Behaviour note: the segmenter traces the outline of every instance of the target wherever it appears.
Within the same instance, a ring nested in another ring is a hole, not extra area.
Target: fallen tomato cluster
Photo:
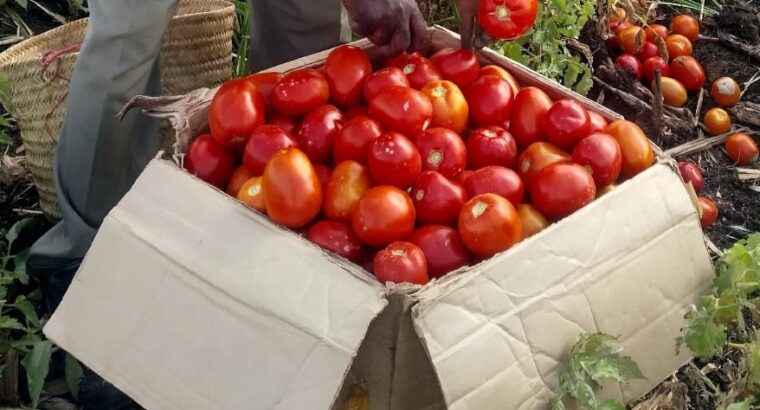
[[[302,233],[311,241],[372,271],[380,281],[422,283],[503,251],[593,201],[621,180],[635,175],[654,163],[654,154],[646,136],[634,123],[622,119],[611,123],[572,100],[553,100],[537,87],[522,87],[508,71],[494,65],[482,67],[473,53],[459,49],[441,49],[428,59],[417,53],[396,56],[375,72],[364,51],[345,45],[332,50],[322,67],[298,69],[287,73],[261,73],[230,81],[219,89],[209,107],[210,134],[198,136],[189,147],[185,162],[187,170],[269,217],[274,222]]]

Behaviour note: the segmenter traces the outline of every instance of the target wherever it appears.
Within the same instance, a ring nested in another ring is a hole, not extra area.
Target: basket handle
[[[62,57],[80,52],[81,44],[73,44],[73,45],[60,49],[47,51],[42,54],[40,58],[39,72],[39,76],[41,80],[48,82],[54,79],[61,79],[66,81],[70,80],[60,75],[60,64]]]

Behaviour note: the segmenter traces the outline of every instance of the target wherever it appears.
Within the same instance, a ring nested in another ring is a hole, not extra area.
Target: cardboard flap
[[[492,259],[470,271],[421,290],[417,296],[421,301],[413,308],[415,322],[438,375],[449,409],[493,408],[494,404],[511,409],[544,409],[552,396],[551,389],[556,386],[558,366],[578,334],[587,331],[599,331],[619,336],[625,350],[640,366],[647,380],[630,384],[623,392],[617,385],[605,394],[629,400],[647,391],[687,360],[687,352],[675,356],[674,342],[683,324],[683,313],[708,289],[713,272],[694,207],[679,177],[667,166],[660,163],[604,197],[497,258]]]
[[[373,318],[385,307],[384,288],[360,269],[339,258],[332,257],[304,239],[279,228],[237,202],[166,161],[154,160],[102,225],[94,243],[58,310],[45,328],[45,335],[149,409],[284,409],[329,408]]]

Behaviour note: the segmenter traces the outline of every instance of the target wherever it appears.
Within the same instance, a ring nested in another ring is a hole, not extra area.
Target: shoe
[[[89,369],[83,366],[84,377],[80,385],[80,389],[78,395],[78,400],[82,410],[144,410],[137,403]]]

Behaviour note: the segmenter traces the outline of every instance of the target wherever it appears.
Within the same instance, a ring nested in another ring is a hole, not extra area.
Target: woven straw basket
[[[40,197],[41,209],[50,220],[60,219],[52,169],[54,152],[65,114],[65,101],[71,76],[78,53],[78,46],[83,40],[87,22],[85,18],[64,25],[24,41],[0,54],[0,72],[10,85],[11,101],[3,101],[17,122],[25,149],[29,168]],[[235,21],[235,6],[226,0],[180,0],[177,10],[164,36],[160,57],[162,89],[162,95],[178,95],[203,87],[216,87],[232,76],[232,39]],[[171,131],[165,126],[161,131],[162,145],[166,145]]]

